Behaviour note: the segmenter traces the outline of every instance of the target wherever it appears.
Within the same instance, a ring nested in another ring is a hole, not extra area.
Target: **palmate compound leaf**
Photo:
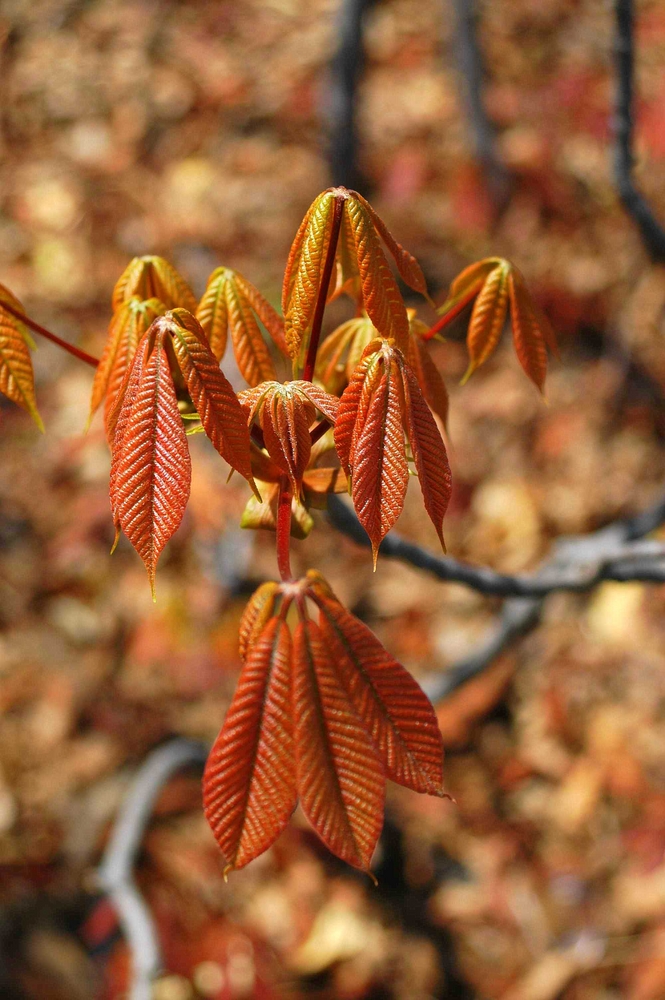
[[[318,409],[333,425],[337,417],[338,399],[306,380],[294,380],[286,383],[267,382],[239,394],[239,401],[245,411],[247,423],[251,425],[255,418],[260,425],[268,454],[277,467],[290,478],[294,493],[299,496],[305,471],[309,463],[312,449],[310,431]]]
[[[349,477],[353,502],[359,519],[371,539],[375,566],[380,542],[402,512],[408,481],[408,466],[405,447],[405,433],[408,438],[421,484],[425,506],[443,545],[442,522],[450,497],[451,488],[450,469],[441,435],[422,395],[417,378],[408,366],[402,353],[389,342],[377,340],[368,345],[363,358],[342,396],[335,428],[335,444],[342,467]]]
[[[8,289],[0,284],[0,392],[19,406],[28,411],[41,431],[45,429],[37,408],[34,386],[34,375],[29,348],[33,344],[27,327],[8,311],[2,308],[3,299],[16,310],[24,312],[23,306]]]
[[[312,570],[305,578],[291,583],[262,585],[251,600],[241,626],[241,651],[245,660],[236,695],[211,754],[204,781],[206,813],[230,869],[247,863],[271,845],[285,825],[298,797],[306,815],[330,851],[366,872],[381,829],[386,777],[421,792],[442,796],[443,747],[433,708],[409,673],[388,654],[373,634],[341,605],[324,579]],[[291,645],[286,619],[292,601],[299,614]],[[309,619],[307,602],[319,609],[319,623]]]
[[[109,416],[128,367],[133,358],[141,338],[156,317],[164,313],[167,309],[158,299],[154,298],[144,301],[135,296],[120,304],[111,321],[104,350],[94,375],[91,397],[89,421],[104,400],[105,425]]]
[[[249,385],[253,386],[276,377],[273,363],[267,346],[257,322],[258,317],[281,352],[287,354],[283,321],[269,303],[253,285],[237,272],[220,266],[210,276],[206,290],[196,311],[196,315],[207,336],[212,351],[218,360],[223,358],[230,330],[233,348],[239,370]]]
[[[447,432],[448,427],[449,397],[444,381],[429,353],[427,346],[423,341],[422,334],[428,329],[425,323],[410,317],[410,332],[409,349],[406,358],[408,365],[415,374],[423,396],[432,412],[438,416]]]
[[[271,617],[254,640],[248,652],[235,695],[207,763],[204,778],[204,809],[209,823],[226,859],[226,871],[243,866],[271,846],[285,826],[296,805],[296,786],[291,697],[291,638],[288,626],[280,618]]]
[[[515,349],[522,368],[542,393],[544,385],[547,365],[547,347],[554,355],[558,353],[555,335],[549,322],[532,297],[519,270],[507,260],[500,258],[489,258],[467,268],[453,281],[447,299],[439,309],[440,318],[430,331],[430,336],[442,329],[475,299],[467,335],[469,366],[463,382],[486,361],[496,347],[504,326],[509,306]]]
[[[393,237],[367,201],[356,192],[338,186],[320,194],[310,207],[294,239],[285,274],[282,299],[287,343],[290,355],[297,362],[308,342],[325,272],[325,262],[333,232],[335,212],[341,207],[340,229],[335,251],[337,278],[334,287],[328,289],[328,298],[333,298],[342,292],[348,292],[362,305],[381,336],[394,339],[398,347],[406,352],[408,340],[408,323],[405,306],[381,245],[382,240],[394,258],[400,275],[407,284],[427,297],[426,282],[417,261]]]
[[[217,360],[210,350],[204,332],[195,317],[185,309],[175,309],[156,321],[156,326],[161,327],[170,334],[176,358],[192,401],[199,415],[203,427],[212,444],[229,465],[247,480],[256,496],[260,498],[251,470],[249,432],[245,415],[232,387],[220,369]]]
[[[152,343],[146,334],[136,354],[116,424],[113,452],[111,483],[111,502],[114,522],[126,535],[142,559],[147,569],[154,598],[155,572],[159,555],[181,522],[189,496],[191,479],[191,464],[184,427],[179,411],[167,354],[163,346],[164,336],[160,331]]]
[[[112,295],[112,306],[114,313],[123,302],[135,296],[142,300],[156,298],[162,302],[166,308],[184,307],[191,312],[196,311],[196,299],[188,284],[169,262],[158,256],[143,256],[132,259],[115,285]]]

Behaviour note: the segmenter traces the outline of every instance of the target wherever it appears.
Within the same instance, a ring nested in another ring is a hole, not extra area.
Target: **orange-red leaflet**
[[[394,258],[400,275],[409,286],[427,296],[425,280],[417,261],[397,243],[367,201],[356,192],[338,186],[322,193],[311,205],[295,237],[285,271],[282,300],[286,340],[290,356],[297,362],[308,341],[319,296],[332,232],[335,203],[342,200],[343,208],[336,257],[338,273],[336,286],[330,292],[331,297],[343,291],[357,291],[368,315],[381,336],[393,338],[400,347],[406,350],[408,335],[408,323],[405,306],[381,245],[382,239]]]
[[[368,346],[341,399],[335,430],[335,442],[340,461],[351,482],[351,494],[356,512],[371,541],[375,566],[380,542],[395,523],[403,508],[409,478],[405,442],[405,434],[408,439],[420,482],[425,508],[436,529],[443,547],[442,522],[451,494],[451,477],[445,446],[435,421],[422,395],[417,379],[400,351],[390,342],[377,340]]]
[[[179,411],[168,359],[164,346],[164,332],[159,332],[152,343],[146,335],[138,349],[117,422],[113,450],[110,496],[114,522],[126,535],[142,559],[147,569],[154,598],[155,572],[159,555],[181,522],[190,492],[191,464],[184,427]]]
[[[316,410],[320,411],[331,423],[335,423],[339,400],[312,383],[302,380],[295,380],[284,383],[271,381],[241,392],[238,398],[245,411],[249,426],[256,419],[260,425],[268,454],[277,467],[289,476],[295,493],[299,495],[303,477],[309,463],[312,448],[310,429],[316,418]]]
[[[19,311],[24,312],[23,306],[8,289],[0,284],[0,392],[24,409],[28,411],[39,428],[43,431],[44,426],[37,408],[34,386],[34,374],[29,349],[34,346],[28,328],[7,310],[2,308],[2,299],[6,300],[10,306]]]
[[[204,778],[204,803],[207,817],[227,862],[226,871],[242,867],[272,844],[285,826],[298,798],[314,829],[334,854],[367,872],[381,830],[386,776],[418,791],[443,796],[443,746],[433,708],[409,673],[389,655],[369,630],[343,607],[320,575],[310,571],[305,579],[287,584],[264,584],[251,599],[241,625],[241,652],[245,661],[234,699],[208,761]],[[291,638],[286,613],[295,604],[299,616]],[[319,621],[311,620],[306,608],[309,601],[319,609]]]
[[[153,592],[157,561],[164,546],[181,522],[190,491],[191,467],[186,435],[179,410],[168,351],[172,351],[205,431],[215,447],[230,465],[243,475],[258,495],[251,469],[249,432],[244,414],[232,388],[220,370],[197,320],[187,310],[177,309],[157,318],[143,336],[109,414],[109,428],[113,434],[110,498],[116,531],[123,530],[146,564]]]
[[[453,282],[447,298],[438,311],[441,317],[430,331],[430,335],[442,329],[469,304],[474,301],[467,334],[467,344],[469,352],[469,366],[463,380],[467,380],[475,370],[483,364],[496,348],[510,310],[514,347],[523,370],[542,393],[547,370],[547,348],[557,355],[556,338],[548,320],[533,299],[519,270],[507,260],[500,258],[490,258],[467,267]]]
[[[197,308],[196,315],[207,336],[212,352],[219,361],[225,353],[229,330],[238,367],[246,382],[252,387],[276,377],[274,366],[266,343],[261,333],[257,319],[262,323],[281,352],[287,355],[283,321],[269,303],[253,285],[237,272],[228,268],[220,267],[215,270],[209,278],[206,290]]]
[[[141,338],[155,318],[166,311],[166,307],[156,297],[145,301],[133,296],[120,304],[111,321],[104,350],[93,380],[90,409],[90,420],[103,400],[105,402],[104,413],[106,426],[116,397]]]
[[[112,295],[112,308],[115,313],[123,302],[135,296],[142,300],[157,298],[167,308],[183,307],[194,313],[196,309],[196,299],[189,285],[169,262],[158,256],[148,255],[132,259],[116,283]]]

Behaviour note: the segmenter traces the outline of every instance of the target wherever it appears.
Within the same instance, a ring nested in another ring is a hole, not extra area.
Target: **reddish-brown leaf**
[[[225,353],[228,337],[228,308],[226,290],[229,273],[228,269],[222,267],[215,270],[209,277],[206,289],[199,303],[195,314],[205,333],[211,350],[220,363]]]
[[[126,393],[122,408],[127,411],[122,438],[116,433],[117,446],[114,442],[114,458],[117,462],[114,475],[112,504],[116,521],[138,552],[147,568],[153,593],[156,566],[160,553],[181,522],[190,492],[191,466],[186,436],[179,410],[166,352],[158,339],[143,366],[133,399]],[[115,456],[116,447],[121,449]]]
[[[111,321],[105,346],[93,380],[90,410],[90,420],[103,400],[105,401],[105,414],[107,419],[124,378],[125,373],[136,351],[140,339],[156,317],[164,313],[166,307],[156,298],[143,301],[135,296],[120,304]]]
[[[333,652],[332,661],[351,703],[368,731],[387,777],[398,783],[422,793],[443,796],[443,745],[433,707],[414,679],[384,648],[372,632],[341,605],[325,586],[320,586],[318,574],[309,572],[310,592],[321,610],[320,627],[325,646]]]
[[[381,377],[382,370],[380,350],[380,341],[376,340],[369,344],[364,354],[340,400],[334,434],[335,445],[342,468],[350,478],[356,427],[363,425],[369,403]]]
[[[311,206],[299,229],[291,249],[284,279],[282,302],[283,302],[285,340],[290,357],[295,361],[300,357],[302,347],[308,340],[322,278],[324,265],[330,241],[336,195],[330,190],[320,195]]]
[[[199,415],[203,427],[212,444],[229,465],[247,479],[255,494],[260,498],[251,470],[249,433],[245,415],[232,387],[220,369],[217,360],[211,352],[203,331],[195,317],[183,309],[176,309],[155,322],[171,334],[175,354],[193,403]]]
[[[500,258],[489,258],[480,262],[475,263],[466,268],[455,278],[450,287],[446,300],[437,310],[440,318],[435,325],[437,331],[442,329],[450,323],[465,307],[469,305],[482,288],[488,275],[492,272],[500,261]]]
[[[317,356],[316,376],[329,391],[338,394],[346,386],[359,362],[365,349],[370,342],[377,338],[378,333],[369,318],[365,315],[350,320],[340,326],[328,336],[320,346]]]
[[[241,868],[272,845],[284,828],[296,804],[296,788],[291,699],[291,640],[288,626],[279,618],[271,618],[249,651],[231,706],[207,762],[204,778],[204,807],[207,819],[227,862],[226,871]]]
[[[120,532],[117,508],[118,503],[117,486],[117,476],[120,460],[123,454],[133,403],[142,378],[148,350],[147,338],[139,347],[126,371],[122,384],[109,414],[106,428],[108,442],[112,452],[109,487],[109,494],[116,535],[113,550],[117,544]]]
[[[384,372],[369,405],[366,420],[358,425],[360,429],[353,445],[352,464],[352,497],[357,516],[371,540],[375,567],[380,542],[394,524],[402,511],[408,483],[408,465],[406,460],[399,371],[396,364],[384,365]]]
[[[475,370],[486,361],[495,349],[505,325],[507,315],[510,266],[507,261],[502,261],[487,276],[474,304],[467,334],[467,345],[470,359],[468,368],[462,380],[463,385]]]
[[[401,369],[405,406],[405,420],[406,430],[418,474],[425,508],[437,532],[442,546],[445,550],[442,525],[444,516],[450,499],[452,488],[451,474],[444,442],[434,419],[421,393],[416,377],[406,364],[402,364]]]
[[[115,312],[123,302],[135,296],[142,300],[157,298],[168,308],[183,307],[194,313],[196,309],[196,299],[188,284],[169,262],[158,256],[135,257],[129,264],[115,285],[112,297],[112,307]]]
[[[315,410],[313,405],[297,391],[289,391],[289,384],[282,386],[275,382],[278,388],[270,394],[270,398],[264,402],[261,412],[261,424],[268,453],[272,459],[290,477],[295,495],[299,494],[303,475],[309,462],[311,451],[311,440],[309,429],[315,418]]]
[[[297,786],[303,811],[321,838],[333,853],[353,866],[367,871],[382,827],[385,790],[385,781],[372,744],[338,678],[320,629],[313,621],[300,622],[295,630],[293,649],[294,678],[293,697]]]
[[[280,584],[270,581],[261,585],[252,595],[245,609],[239,624],[239,651],[241,658],[245,660],[248,652],[258,638],[269,620],[274,615],[276,602],[281,590]]]
[[[519,361],[524,371],[542,393],[543,391],[547,367],[546,342],[555,343],[554,336],[548,322],[543,328],[541,318],[536,312],[531,297],[519,275],[514,272],[509,275],[508,281],[511,307],[511,320],[515,350]]]
[[[9,290],[0,284],[0,392],[19,406],[28,411],[39,428],[43,431],[44,426],[37,408],[34,386],[34,376],[29,347],[33,344],[27,327],[7,310],[2,309],[2,299],[15,309],[24,312],[22,305]]]
[[[385,338],[392,338],[400,349],[407,350],[408,342],[408,322],[405,305],[382,249],[371,217],[361,202],[351,196],[344,203],[345,215],[353,237],[359,272],[361,280],[364,308],[380,335]]]
[[[234,352],[239,369],[246,382],[251,386],[255,386],[264,381],[275,379],[276,373],[268,348],[249,303],[234,281],[226,281],[226,296],[229,325]]]
[[[361,203],[369,215],[375,228],[394,259],[399,273],[403,280],[409,287],[418,292],[431,302],[427,289],[425,277],[416,258],[403,248],[394,238],[368,201],[356,192],[350,192]]]
[[[264,297],[253,284],[237,272],[234,272],[235,284],[259,318],[281,353],[288,356],[284,330],[284,321],[272,306]]]
[[[412,320],[411,325],[411,334],[407,359],[409,365],[416,375],[422,393],[430,408],[440,419],[446,431],[449,409],[449,399],[447,390],[442,377],[431,357],[427,347],[417,332],[414,334]],[[424,324],[417,321],[416,331],[420,327],[426,328]]]

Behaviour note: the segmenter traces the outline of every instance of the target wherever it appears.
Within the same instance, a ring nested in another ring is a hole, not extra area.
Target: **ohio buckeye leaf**
[[[467,333],[467,346],[469,354],[469,366],[462,380],[463,385],[475,370],[490,356],[495,349],[504,327],[507,315],[510,271],[510,267],[507,262],[503,261],[488,274],[482,287],[475,300]]]
[[[34,375],[29,348],[33,343],[26,326],[7,310],[2,308],[3,299],[15,309],[23,313],[23,306],[8,289],[0,285],[0,392],[28,412],[41,431],[45,429],[37,407],[34,385]]]
[[[378,352],[379,341],[373,341],[367,348],[365,354],[354,372],[340,400],[334,432],[335,445],[342,468],[350,479],[354,444],[354,438],[357,434],[357,428],[362,427],[369,403],[381,375],[380,356]]]
[[[380,335],[385,338],[392,338],[400,349],[406,350],[408,341],[408,321],[404,302],[380,244],[373,220],[366,208],[358,198],[350,197],[344,201],[344,218],[352,235],[361,282],[364,308]]]
[[[213,271],[208,280],[206,289],[197,307],[195,315],[205,333],[211,350],[217,360],[221,361],[225,353],[228,339],[228,307],[226,289],[229,278],[229,272],[227,268],[220,267]]]
[[[408,364],[415,374],[422,393],[430,408],[441,420],[443,426],[447,431],[449,408],[449,397],[445,384],[441,375],[430,355],[427,347],[422,338],[422,334],[429,328],[419,320],[410,320],[410,332],[409,349],[406,358]]]
[[[92,389],[90,411],[90,419],[104,400],[106,416],[112,407],[126,371],[136,351],[140,339],[156,317],[164,313],[167,309],[158,299],[154,298],[144,301],[135,296],[120,304],[111,321],[103,353],[95,372]]]
[[[281,586],[277,583],[270,581],[261,585],[252,595],[242,615],[239,626],[239,651],[242,661],[246,659],[248,652],[270,619],[274,616],[276,604],[281,592]]]
[[[445,301],[437,310],[440,318],[430,330],[430,336],[444,328],[456,318],[473,300],[482,288],[487,277],[495,268],[500,258],[490,258],[483,261],[475,263],[464,269],[452,282]]]
[[[365,313],[342,324],[325,339],[319,348],[316,365],[316,376],[330,393],[342,392],[360,361],[366,346],[378,336],[378,331]]]
[[[123,302],[135,296],[142,300],[157,298],[168,308],[183,307],[194,313],[196,309],[196,299],[188,284],[169,262],[160,257],[148,255],[132,259],[114,287],[112,295],[112,307],[115,312]]]
[[[431,303],[427,288],[425,277],[416,258],[397,242],[381,219],[367,200],[361,195],[356,192],[351,192],[368,213],[374,227],[394,259],[399,273],[402,279],[409,287],[423,295]]]
[[[336,196],[330,189],[318,197],[310,208],[298,231],[290,252],[285,273],[282,298],[286,347],[292,360],[297,361],[304,346],[308,341],[322,278],[323,271],[331,236]]]
[[[227,862],[226,871],[241,868],[272,845],[284,828],[296,805],[296,789],[291,694],[291,639],[288,627],[280,618],[271,618],[249,649],[235,694],[206,766],[203,785],[205,814]]]
[[[309,571],[310,591],[320,610],[319,624],[323,641],[331,652],[337,673],[350,701],[369,734],[386,776],[397,783],[423,793],[443,796],[443,744],[433,707],[413,677],[388,653],[370,630],[341,605],[318,574]]]
[[[181,522],[189,496],[191,479],[191,465],[186,436],[178,405],[166,351],[158,337],[148,358],[141,363],[140,375],[132,395],[126,392],[118,422],[123,429],[121,438],[117,426],[114,442],[114,469],[111,500],[115,520],[141,557],[147,569],[154,598],[154,585],[157,562],[162,550]]]
[[[311,620],[296,625],[293,643],[293,698],[297,786],[302,809],[317,833],[333,853],[354,866],[367,872],[382,827],[385,790],[385,780],[366,729],[358,717],[338,677],[320,628]]]
[[[520,274],[514,271],[509,275],[508,282],[514,347],[519,361],[524,371],[542,393],[543,392],[547,368],[547,347],[557,354],[556,341],[551,326],[541,311],[537,309]]]
[[[405,428],[413,456],[423,497],[424,506],[436,530],[442,546],[445,551],[442,525],[452,491],[452,479],[444,442],[430,410],[421,393],[416,376],[405,363],[401,368],[404,403]]]
[[[164,322],[171,334],[174,351],[192,401],[198,413],[205,432],[220,455],[247,480],[256,496],[261,499],[251,471],[249,433],[245,416],[233,388],[220,370],[217,360],[210,350],[204,333],[196,318],[184,309],[177,309],[165,315]]]
[[[255,386],[265,381],[275,379],[276,373],[269,351],[249,302],[233,281],[227,281],[226,292],[228,319],[236,362],[243,377],[250,386]]]

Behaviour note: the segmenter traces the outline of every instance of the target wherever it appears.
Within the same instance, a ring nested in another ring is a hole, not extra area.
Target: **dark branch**
[[[331,66],[331,77],[328,95],[328,117],[330,125],[329,154],[330,171],[333,185],[345,187],[362,191],[365,185],[358,167],[357,157],[358,141],[355,109],[357,86],[363,69],[364,57],[362,38],[363,16],[373,0],[343,0],[340,11],[337,31],[339,46]]]
[[[623,204],[639,229],[644,244],[652,259],[660,261],[665,260],[665,231],[653,215],[647,202],[635,186],[632,176],[634,162],[633,147],[634,41],[634,12],[632,0],[615,0],[615,36],[614,51],[617,80],[616,87],[615,122],[615,149],[614,164],[616,184]]]
[[[509,195],[511,183],[509,174],[497,153],[495,130],[487,114],[482,97],[485,74],[482,55],[478,42],[476,29],[477,15],[475,0],[454,0],[456,21],[455,47],[460,71],[464,84],[464,98],[474,143],[476,155],[483,169],[489,190],[497,207],[502,209]]]
[[[387,536],[380,549],[380,554],[401,559],[414,567],[428,571],[441,580],[463,583],[484,594],[504,596],[517,595],[506,601],[499,617],[477,650],[442,673],[427,678],[422,685],[432,701],[441,701],[465,683],[480,674],[513,642],[537,625],[545,598],[555,591],[587,591],[603,580],[665,582],[665,546],[656,542],[639,540],[665,522],[665,497],[646,510],[632,517],[621,519],[589,535],[563,537],[556,542],[552,556],[533,576],[508,576],[483,567],[473,567],[448,557],[438,557],[394,535]],[[329,497],[329,515],[333,525],[362,545],[369,547],[369,540],[350,508],[337,497]]]
[[[116,910],[132,956],[132,986],[128,1000],[150,1000],[152,993],[152,982],[163,969],[161,950],[151,914],[135,883],[133,872],[145,831],[158,795],[173,773],[188,765],[204,765],[208,751],[204,744],[178,738],[152,751],[140,768],[134,780],[117,819],[97,874],[98,883],[109,898]]]

